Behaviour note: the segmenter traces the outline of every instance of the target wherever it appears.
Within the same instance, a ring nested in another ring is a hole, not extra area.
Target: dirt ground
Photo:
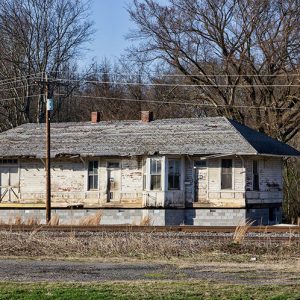
[[[144,262],[135,261],[127,262],[86,262],[62,261],[18,259],[0,259],[0,282],[89,282],[113,281],[166,280],[188,280],[202,280],[214,282],[234,284],[267,285],[282,285],[295,284],[300,286],[300,261],[296,258],[294,263],[286,264],[282,262],[269,264],[256,262],[242,263],[190,263],[186,262],[182,263],[178,262],[174,263]]]

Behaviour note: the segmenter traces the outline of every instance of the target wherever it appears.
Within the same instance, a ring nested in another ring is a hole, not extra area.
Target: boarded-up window
[[[194,161],[194,167],[197,168],[206,168],[207,164],[205,160],[196,160],[198,161]]]
[[[151,158],[150,161],[150,189],[153,190],[157,190],[161,189],[161,159],[159,158]]]
[[[232,189],[232,159],[222,159],[221,177],[221,189]]]
[[[120,163],[118,162],[108,162],[107,164],[107,168],[111,169],[120,168]]]
[[[181,189],[180,188],[180,164],[181,162],[182,161],[173,159],[168,161],[168,189],[177,190]]]
[[[88,190],[97,190],[98,188],[98,161],[89,161],[88,172]]]
[[[253,190],[255,191],[259,191],[259,177],[258,166],[258,162],[257,160],[253,160],[253,169],[252,167],[253,173]]]

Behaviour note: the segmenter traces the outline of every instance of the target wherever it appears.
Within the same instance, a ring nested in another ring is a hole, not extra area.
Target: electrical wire
[[[186,74],[188,75],[182,74],[162,74],[151,72],[149,73],[152,73],[158,77],[214,77],[265,77],[289,77],[299,76],[300,78],[300,73],[295,73],[287,74],[289,73],[283,74],[250,74]],[[94,72],[86,75],[87,78],[87,76],[96,75],[107,75],[132,76],[136,77],[143,76],[146,74],[142,74],[122,73],[100,72]],[[56,71],[52,73],[65,73],[67,72],[60,71]]]
[[[200,107],[206,107],[217,108],[219,107],[224,108],[228,107],[233,108],[240,108],[255,109],[259,109],[263,110],[267,109],[276,110],[290,110],[299,111],[299,109],[291,108],[284,108],[274,107],[262,106],[256,107],[258,106],[237,105],[230,105],[232,106],[217,104],[219,105],[209,104],[202,104],[190,102],[184,102],[168,101],[146,100],[138,99],[122,98],[108,97],[92,96],[78,95],[74,94],[76,95],[69,95],[72,97],[88,99],[105,100],[111,100],[129,102],[139,102],[155,104],[167,104],[184,105],[188,105]],[[63,94],[55,93],[54,96],[65,96],[67,95]],[[188,100],[183,100],[186,101]]]
[[[18,97],[7,98],[1,99],[1,96],[0,98],[0,102],[11,101],[17,100],[16,98]],[[29,95],[22,98],[29,98],[41,96],[44,96],[44,94],[37,94],[33,95]]]
[[[17,87],[13,87],[5,89],[0,89],[0,92],[10,91],[16,89],[25,89],[25,87],[24,86],[21,86]],[[31,87],[36,86],[39,84],[35,83],[30,85],[29,84],[28,88]]]
[[[44,74],[41,72],[39,73],[31,74],[22,76],[7,78],[9,79],[0,80],[0,86],[3,85],[12,84],[16,82],[21,82],[25,80],[25,79],[29,79],[31,80],[40,78],[42,76],[37,76],[40,74]]]
[[[146,86],[156,86],[177,87],[205,87],[226,88],[224,87],[238,88],[267,87],[300,87],[300,84],[290,84],[292,85],[284,84],[268,84],[264,85],[260,84],[252,85],[239,85],[219,84],[221,85],[215,84],[192,84],[160,83],[149,83],[127,82],[121,82],[105,81],[87,80],[65,79],[59,78],[61,79],[55,79],[55,81],[79,82],[87,83],[100,84],[122,85]]]

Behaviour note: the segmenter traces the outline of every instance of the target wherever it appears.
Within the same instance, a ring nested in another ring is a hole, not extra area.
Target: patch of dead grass
[[[84,226],[96,226],[100,224],[102,218],[103,212],[102,210],[101,210],[96,213],[92,215],[86,216],[80,219],[79,221],[79,225]]]
[[[233,237],[233,242],[237,244],[242,244],[246,236],[248,230],[251,225],[253,225],[254,221],[248,220],[244,221],[246,222],[243,221],[242,220],[236,228]]]
[[[141,220],[140,222],[140,226],[149,226],[153,225],[153,222],[151,217],[149,216],[144,216]]]
[[[194,238],[189,236],[166,233],[144,232],[146,233],[128,232],[104,232],[88,234],[82,234],[74,232],[66,234],[62,234],[57,232],[51,232],[39,231],[38,229],[32,232],[21,232],[0,231],[0,244],[2,257],[9,257],[13,256],[18,257],[79,258],[92,258],[97,259],[116,258],[121,257],[131,259],[148,260],[157,259],[169,260],[184,259],[209,262],[214,261],[224,261],[249,262],[252,256],[257,257],[258,261],[280,261],[288,259],[298,262],[293,258],[298,257],[300,245],[300,240],[293,240],[289,246],[281,242],[273,242],[261,240],[255,242],[245,239],[242,244],[233,244],[231,238],[209,239]]]

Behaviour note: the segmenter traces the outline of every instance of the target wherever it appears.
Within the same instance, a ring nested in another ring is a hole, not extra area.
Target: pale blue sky
[[[130,20],[129,14],[125,8],[133,2],[132,0],[92,0],[92,13],[91,17],[95,24],[96,34],[95,32],[93,41],[87,45],[90,50],[80,65],[87,63],[94,57],[99,63],[105,57],[111,61],[120,56],[123,51],[130,45],[130,41],[126,40],[125,35],[129,34],[129,29],[134,27],[134,25]],[[167,0],[159,0],[160,3],[167,3]]]

